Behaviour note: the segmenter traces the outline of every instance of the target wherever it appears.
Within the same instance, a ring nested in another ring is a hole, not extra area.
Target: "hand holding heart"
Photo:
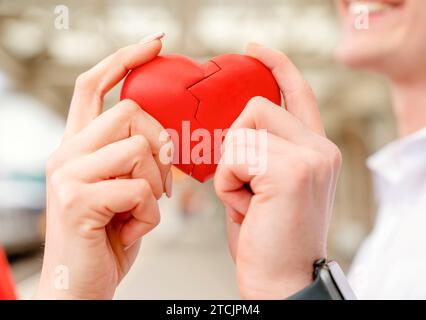
[[[242,297],[252,299],[283,299],[302,289],[312,282],[313,264],[317,259],[326,257],[327,232],[341,160],[341,156],[337,147],[326,138],[313,92],[296,68],[284,54],[256,45],[249,45],[248,54],[258,59],[271,69],[283,93],[286,109],[277,106],[264,98],[253,98],[232,126],[231,130],[252,131],[259,135],[259,129],[267,129],[268,141],[266,171],[259,175],[250,175],[248,166],[243,164],[219,164],[215,176],[215,188],[227,211],[228,240],[231,252],[236,264],[238,284]],[[246,145],[234,146],[225,140],[222,157],[231,149],[246,149],[251,147]],[[245,186],[250,185],[250,192]]]
[[[82,75],[77,80],[68,118],[65,136],[60,147],[49,159],[46,170],[47,182],[47,223],[45,253],[40,283],[36,298],[41,299],[111,299],[121,279],[127,274],[137,255],[140,238],[158,224],[160,217],[157,201],[165,191],[170,194],[171,177],[169,164],[159,161],[159,150],[168,142],[157,139],[164,128],[132,101],[125,100],[103,113],[103,96],[125,76],[130,70],[155,58],[161,49],[161,42],[155,39],[151,41],[134,45],[119,50]]]
[[[121,49],[78,78],[70,108],[65,137],[59,149],[52,155],[47,166],[47,230],[45,255],[40,283],[36,298],[112,298],[116,287],[129,270],[138,252],[140,238],[158,224],[160,218],[157,201],[165,191],[170,196],[171,182],[170,164],[160,160],[160,150],[173,143],[169,140],[159,139],[164,129],[162,125],[132,101],[124,100],[103,114],[103,96],[130,71],[154,59],[161,49],[161,42],[152,37],[150,41]],[[328,223],[340,162],[340,154],[335,146],[325,138],[314,96],[296,69],[284,55],[253,44],[247,52],[271,70],[281,89],[286,105],[286,110],[263,98],[253,98],[232,126],[233,130],[252,131],[257,135],[260,129],[268,129],[267,170],[258,176],[249,176],[246,165],[223,163],[218,166],[215,177],[215,189],[227,209],[229,245],[237,267],[238,283],[242,296],[248,298],[284,298],[311,281],[312,264],[315,259],[324,256]],[[230,146],[228,139],[223,146],[223,156],[233,147],[243,149],[251,147],[246,145]],[[69,277],[64,287],[57,281],[60,276]],[[251,193],[244,187],[250,183]]]
[[[277,104],[281,104],[281,97],[279,88],[273,76],[266,66],[251,57],[235,54],[225,54],[214,58],[202,65],[186,57],[177,55],[159,56],[150,62],[135,69],[127,76],[122,89],[121,98],[135,101],[148,113],[160,122],[169,132],[174,142],[174,165],[182,171],[203,182],[211,178],[214,174],[220,153],[221,138],[245,107],[251,98],[257,96],[262,96]]]

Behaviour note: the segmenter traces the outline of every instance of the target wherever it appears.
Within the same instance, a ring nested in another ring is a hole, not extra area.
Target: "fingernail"
[[[139,43],[141,44],[145,44],[153,41],[156,40],[162,39],[165,35],[165,33],[163,32],[159,32],[157,33],[156,33],[149,35],[141,40]]]
[[[168,141],[167,146],[168,149],[167,154],[169,162],[169,163],[166,164],[172,164],[173,162],[174,146],[173,142],[170,137],[169,143]]]
[[[172,194],[172,184],[173,180],[172,171],[170,170],[167,175],[165,182],[165,188],[166,194],[168,198],[171,198]]]

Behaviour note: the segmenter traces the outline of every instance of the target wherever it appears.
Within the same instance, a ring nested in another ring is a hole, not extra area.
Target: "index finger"
[[[95,152],[101,148],[124,139],[137,135],[143,136],[147,141],[160,171],[164,186],[170,169],[173,155],[173,145],[167,132],[157,120],[141,109],[134,101],[125,99],[121,101],[115,106],[103,113],[95,119],[85,128],[71,139],[67,141],[62,156],[65,159],[73,158],[75,155],[88,154]]]
[[[70,107],[65,134],[65,139],[74,135],[82,129],[102,112],[103,106],[103,99],[106,93],[120,81],[132,69],[151,60],[158,55],[161,49],[161,41],[158,41],[165,35],[162,33],[150,37],[138,44],[131,45],[120,49],[113,54],[103,60],[88,71],[82,74],[77,78],[74,92]]]
[[[286,109],[308,127],[317,133],[324,136],[325,134],[315,96],[311,88],[297,68],[286,55],[278,51],[272,50],[252,42],[247,48],[248,55],[259,60],[267,67],[271,70],[283,94]]]

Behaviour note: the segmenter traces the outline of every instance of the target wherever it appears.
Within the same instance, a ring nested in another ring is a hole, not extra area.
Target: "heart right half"
[[[214,175],[220,150],[223,137],[220,133],[229,128],[245,107],[250,99],[256,96],[263,96],[278,105],[281,105],[281,94],[278,86],[270,70],[257,60],[247,56],[235,54],[226,54],[214,58],[202,65],[186,57],[177,55],[159,56],[147,63],[131,71],[124,81],[121,93],[121,99],[130,99],[136,102],[139,106],[162,124],[169,132],[174,143],[174,165],[182,171],[201,182],[206,181]]]

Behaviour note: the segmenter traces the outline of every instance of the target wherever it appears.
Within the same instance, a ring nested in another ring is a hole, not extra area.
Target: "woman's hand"
[[[101,115],[103,107],[103,96],[125,76],[128,71],[155,58],[161,49],[160,34],[140,43],[119,50],[82,75],[77,79],[73,98],[71,103],[65,136],[60,148],[50,157],[47,167],[47,229],[45,255],[41,279],[36,298],[41,299],[69,298],[74,299],[108,299],[113,297],[116,287],[129,270],[136,257],[139,247],[139,239],[159,223],[160,217],[157,202],[164,192],[170,193],[171,183],[170,165],[159,159],[160,148],[171,146],[171,141],[159,141],[162,126],[132,101],[124,100]]]
[[[228,136],[223,145],[222,162],[218,167],[215,177],[215,188],[227,211],[229,245],[237,268],[237,280],[242,297],[252,299],[283,299],[305,287],[312,281],[313,265],[316,259],[326,257],[326,245],[330,214],[341,163],[341,155],[337,147],[326,138],[313,92],[296,68],[285,55],[251,43],[248,49],[248,55],[258,59],[271,69],[283,93],[286,109],[280,107],[263,98],[253,98],[231,128],[231,132],[243,134],[247,137],[256,136],[258,142],[262,140],[260,129],[267,129],[266,148],[258,143],[235,141]],[[227,153],[236,151],[240,154],[250,152],[254,150],[265,163],[263,173],[250,175],[250,163],[239,163],[226,161]]]

